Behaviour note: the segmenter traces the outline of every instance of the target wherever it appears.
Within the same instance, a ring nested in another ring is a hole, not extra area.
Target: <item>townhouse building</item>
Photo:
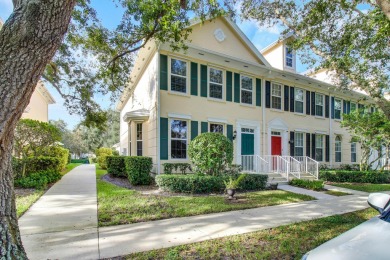
[[[318,168],[318,164],[326,164],[332,167],[359,162],[360,152],[359,144],[353,142],[349,132],[340,126],[343,114],[360,108],[373,109],[373,103],[364,95],[358,92],[341,90],[329,83],[296,72],[296,55],[288,46],[288,41],[278,41],[260,52],[249,40],[233,21],[224,17],[202,23],[193,23],[187,51],[172,52],[169,46],[151,41],[139,52],[129,82],[116,108],[121,112],[120,137],[120,148],[123,155],[149,156],[153,158],[153,171],[157,174],[162,173],[162,164],[166,162],[189,162],[188,147],[190,141],[200,134],[206,132],[216,132],[225,135],[234,143],[234,163],[243,165],[246,170],[257,172],[283,171],[283,168],[290,167],[289,171],[294,173],[293,164],[303,164],[298,171],[308,171],[309,164]]]

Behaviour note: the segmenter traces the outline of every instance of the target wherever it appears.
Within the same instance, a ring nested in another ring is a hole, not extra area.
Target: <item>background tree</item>
[[[214,16],[221,13],[221,7],[218,1],[138,0],[121,0],[115,1],[125,9],[122,21],[116,29],[111,31],[103,27],[96,17],[96,12],[89,6],[89,0],[13,0],[14,11],[0,30],[0,187],[0,205],[0,258],[27,259],[21,240],[16,216],[11,161],[14,138],[14,130],[18,121],[29,102],[38,81],[43,74],[44,79],[52,83],[64,98],[69,111],[83,115],[88,126],[95,122],[98,128],[107,116],[93,100],[93,94],[97,92],[105,93],[119,91],[124,87],[132,65],[133,53],[143,47],[151,38],[159,42],[167,42],[175,49],[182,48],[189,32],[186,28],[189,24],[190,14],[204,18],[208,15]],[[64,38],[69,26],[69,33]]]
[[[390,120],[388,120],[382,112],[366,113],[361,112],[363,111],[355,111],[350,114],[344,114],[342,124],[341,122],[342,127],[347,128],[353,137],[351,142],[359,142],[361,145],[361,149],[360,170],[366,170],[371,169],[373,164],[382,158],[382,150],[384,146],[387,151],[387,155],[389,155],[390,141]],[[369,160],[371,155],[374,150],[378,151],[379,155],[376,159],[370,162]]]
[[[292,33],[297,37],[290,42],[291,47],[299,52],[303,62],[316,69],[323,68],[336,73],[334,83],[341,88],[353,89],[357,86],[368,94],[384,112],[386,117],[390,120],[390,102],[384,98],[385,91],[389,91],[390,59],[390,21],[389,0],[370,1],[362,0],[316,0],[306,1],[284,0],[264,0],[260,1],[248,0],[243,0],[241,10],[244,18],[256,20],[262,26],[272,26],[276,24],[282,25],[285,29],[282,34],[282,38]],[[369,9],[364,11],[359,10],[363,4],[369,5]]]

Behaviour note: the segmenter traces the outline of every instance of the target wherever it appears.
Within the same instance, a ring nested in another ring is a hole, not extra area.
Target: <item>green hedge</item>
[[[136,156],[129,156],[125,157],[125,164],[126,168],[127,176],[129,180],[132,185],[148,185],[152,183],[152,177],[150,176],[150,172],[152,168],[152,158],[148,157]]]
[[[15,187],[25,188],[29,188],[42,189],[46,188],[48,184],[53,183],[61,179],[62,175],[57,171],[41,171],[39,172],[31,173],[31,174],[25,177],[20,178],[16,179],[14,183]]]
[[[213,176],[201,174],[175,175],[167,174],[156,175],[156,184],[162,189],[166,191],[172,192],[183,193],[201,193],[222,192],[225,188],[224,181],[228,181],[230,176],[225,175],[221,176]],[[239,183],[239,190],[244,190],[248,191],[253,190],[264,190],[268,179],[268,175],[259,175],[249,174]],[[236,179],[239,176],[235,176]]]
[[[298,179],[294,179],[290,181],[290,185],[299,187],[312,190],[319,191],[323,190],[324,188],[324,181],[322,180],[310,180]]]
[[[347,171],[335,170],[333,171],[320,171],[319,178],[325,180],[325,181],[336,182],[344,182],[365,183],[388,183],[389,181],[389,172],[371,171]]]
[[[19,177],[23,176],[23,165],[25,168],[24,176],[27,176],[32,173],[43,171],[52,171],[61,172],[62,168],[62,163],[61,159],[54,157],[38,156],[40,157],[29,157],[24,159],[20,159],[14,158],[13,161],[13,166],[14,176]]]
[[[62,171],[65,168],[68,163],[69,150],[58,146],[51,146],[47,148],[46,148],[43,155],[49,157],[55,157],[60,159],[61,163],[60,167]]]
[[[111,174],[116,177],[127,177],[127,175],[125,161],[126,156],[109,156],[106,158],[107,164],[107,172]]]
[[[70,163],[71,162],[72,163],[76,163],[89,164],[89,159],[71,159]]]

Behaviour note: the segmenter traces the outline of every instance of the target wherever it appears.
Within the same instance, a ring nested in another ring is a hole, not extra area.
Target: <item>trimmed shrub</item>
[[[100,166],[101,168],[106,169],[107,169],[107,164],[106,160],[107,156],[112,156],[113,154],[113,150],[111,148],[107,148],[104,147],[96,149],[95,153],[97,157],[97,162]]]
[[[335,182],[343,182],[364,183],[388,183],[389,181],[389,173],[387,172],[373,171],[347,171],[335,170],[333,171],[321,171],[319,175],[320,175],[320,178],[326,181]]]
[[[129,180],[132,185],[148,185],[152,183],[152,177],[150,176],[150,172],[152,168],[153,164],[152,163],[152,158],[148,157],[138,156],[126,156],[124,160],[125,160],[125,164],[126,168],[127,176]]]
[[[263,190],[267,187],[266,186],[268,179],[268,175],[262,174],[246,174],[246,177],[240,182],[239,186],[239,190],[251,191],[256,190]]]
[[[171,192],[182,193],[202,193],[221,192],[224,190],[225,186],[223,181],[229,179],[221,176],[210,176],[202,174],[176,175],[172,174],[166,175],[167,174],[162,174],[155,177],[156,183],[162,190]]]
[[[155,180],[157,185],[163,190],[171,192],[182,193],[193,193],[197,194],[202,193],[222,192],[225,188],[224,182],[229,180],[233,175],[209,176],[211,175],[199,174],[178,175],[170,174],[162,174],[156,176]],[[264,190],[268,179],[268,175],[262,175],[246,174],[246,177],[241,180],[238,186],[238,190],[252,191],[253,190]],[[238,178],[239,175],[233,177]]]
[[[127,156],[108,156],[106,160],[107,160],[107,169],[108,173],[109,173],[116,177],[127,177],[126,167],[125,162],[125,157]]]
[[[233,159],[233,145],[231,141],[225,136],[221,134],[217,133],[203,133],[192,140],[189,145],[188,153],[194,166],[196,171],[199,172],[215,176],[223,173],[223,172],[231,163]]]
[[[296,179],[292,179],[289,184],[293,186],[295,186],[299,187],[316,191],[320,191],[324,189],[324,181],[322,180],[312,180]]]
[[[174,169],[177,175],[179,173],[183,174],[186,174],[188,170],[189,171],[192,171],[191,165],[188,163],[164,163],[163,165],[164,169],[164,173],[167,174],[172,174]]]
[[[50,146],[45,149],[43,153],[44,156],[52,157],[56,157],[60,159],[61,163],[60,167],[62,171],[66,166],[68,162],[69,152],[69,150],[61,147],[59,146]]]
[[[32,173],[29,176],[16,179],[14,183],[15,187],[25,188],[29,188],[42,189],[46,188],[48,184],[53,183],[59,180],[62,176],[59,172],[53,171],[42,171],[38,172]]]
[[[14,176],[19,177],[23,177],[27,176],[32,173],[43,171],[52,171],[61,172],[62,163],[60,159],[56,157],[52,157],[40,156],[38,157],[30,157],[23,159],[13,158],[13,164]],[[24,171],[23,173],[23,169],[24,167]]]
[[[350,171],[360,171],[360,165],[358,164],[341,164],[339,169],[341,170]]]
[[[76,163],[89,164],[89,159],[71,159],[70,163],[71,162],[72,163]]]

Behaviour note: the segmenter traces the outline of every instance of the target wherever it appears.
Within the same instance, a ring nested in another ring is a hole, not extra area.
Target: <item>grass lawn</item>
[[[331,183],[332,186],[335,186],[349,189],[361,191],[371,193],[373,192],[390,191],[390,184],[370,184],[352,183]]]
[[[25,189],[15,189],[16,193],[16,201],[17,217],[19,218],[37,201],[46,191],[50,186],[45,189],[46,190]],[[67,173],[71,170],[80,165],[82,164],[80,163],[71,163],[65,166],[67,167],[60,173],[64,176]]]
[[[329,190],[324,192],[326,193],[326,194],[334,196],[342,196],[351,195],[351,194],[339,191]]]
[[[235,201],[231,202],[227,201],[224,195],[206,196],[168,196],[142,195],[140,192],[119,187],[99,179],[107,172],[97,166],[98,211],[99,226],[106,226],[124,224],[179,217],[189,216],[212,213],[244,209],[268,206],[302,201],[313,200],[311,196],[296,194],[280,190],[253,192],[237,195],[240,197],[239,202]]]
[[[191,244],[133,254],[124,257],[124,259],[219,259],[300,259],[307,252],[325,242],[350,229],[378,214],[376,210],[370,209],[313,220],[246,234],[233,236]]]

